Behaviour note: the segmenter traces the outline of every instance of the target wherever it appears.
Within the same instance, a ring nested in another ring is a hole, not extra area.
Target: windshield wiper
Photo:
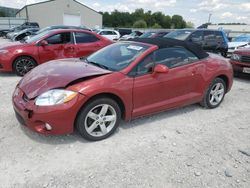
[[[88,64],[91,64],[99,67],[107,70],[110,70],[110,68],[104,65],[94,62],[90,61],[86,58],[82,60],[86,61]]]

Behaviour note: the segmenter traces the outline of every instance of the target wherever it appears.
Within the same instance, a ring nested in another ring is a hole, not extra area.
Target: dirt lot
[[[45,136],[34,133],[19,125],[14,115],[11,103],[11,94],[20,78],[12,74],[0,73],[0,187],[60,187],[136,187],[156,187],[173,188],[177,187],[188,188],[195,187],[199,188],[203,187],[220,188],[239,187],[250,188],[250,182],[250,76],[235,79],[232,91],[226,95],[225,100],[219,108],[212,110],[205,110],[198,105],[194,105],[170,111],[124,123],[112,137],[100,142],[87,142],[76,134],[64,136]]]

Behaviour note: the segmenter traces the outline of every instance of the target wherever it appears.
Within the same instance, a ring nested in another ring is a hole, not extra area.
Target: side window
[[[75,39],[77,44],[82,43],[90,43],[98,41],[99,39],[95,36],[94,35],[82,32],[75,32]]]
[[[107,35],[112,35],[112,31],[107,31]]]
[[[197,31],[193,32],[190,36],[190,40],[191,38],[192,42],[201,42],[203,37],[203,31]]]
[[[224,42],[224,38],[222,32],[216,31],[215,34],[216,40],[219,42]]]
[[[135,75],[133,76],[138,75],[136,76],[144,75],[148,73],[151,73],[153,69],[154,65],[154,53],[152,53],[150,54],[143,59],[132,71],[131,75]]]
[[[107,32],[106,31],[102,31],[101,33],[100,31],[100,35],[107,35]]]
[[[215,35],[214,31],[204,31],[204,38],[205,42],[207,40],[215,40]]]
[[[46,39],[48,43],[49,44],[53,45],[54,44],[64,44],[71,43],[71,35],[69,31],[68,33],[64,33],[56,34],[51,36]]]
[[[174,47],[170,48],[166,48],[160,49],[155,52],[155,64],[163,64],[167,66],[167,67],[171,69],[176,67],[181,66],[192,63],[198,60],[198,57],[197,57],[191,52],[184,48],[180,47]]]

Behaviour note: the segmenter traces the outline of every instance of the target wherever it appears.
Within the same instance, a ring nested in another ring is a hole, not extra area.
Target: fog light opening
[[[52,130],[52,126],[47,123],[45,123],[45,126],[46,130],[51,131]]]

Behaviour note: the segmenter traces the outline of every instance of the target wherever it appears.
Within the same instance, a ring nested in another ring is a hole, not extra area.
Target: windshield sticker
[[[126,48],[129,49],[139,51],[143,49],[144,48],[140,46],[130,45]]]

